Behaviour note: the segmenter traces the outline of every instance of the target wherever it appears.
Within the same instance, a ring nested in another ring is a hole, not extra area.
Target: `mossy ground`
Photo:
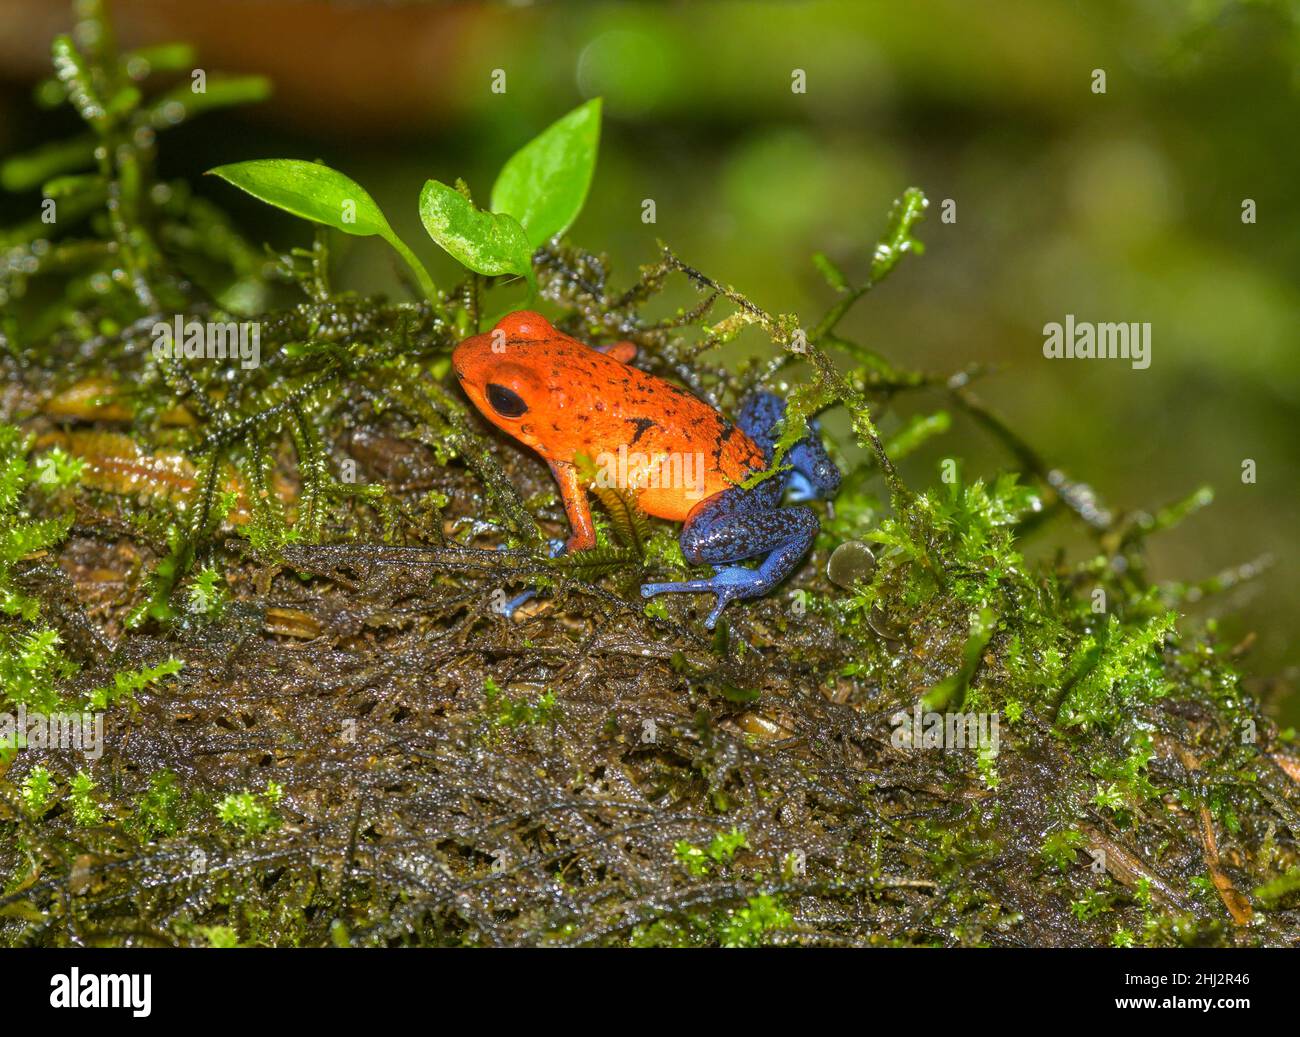
[[[100,170],[66,189],[85,201],[84,224],[19,227],[4,236],[4,420],[23,428],[4,439],[0,709],[92,706],[105,712],[106,750],[98,761],[32,747],[0,756],[0,941],[9,944],[709,944],[1282,945],[1300,942],[1300,757],[1242,687],[1240,647],[1220,643],[1212,626],[1174,625],[1189,587],[1153,584],[1143,567],[1143,542],[1206,498],[1152,514],[1111,512],[978,405],[967,374],[941,379],[902,369],[840,336],[839,319],[916,244],[923,198],[907,193],[859,285],[820,260],[836,302],[808,332],[665,254],[617,287],[601,257],[558,244],[535,257],[547,312],[588,342],[633,338],[648,369],[682,381],[729,412],[760,383],[791,397],[790,443],[818,410],[843,407],[859,457],[800,572],[775,595],[731,606],[717,636],[700,627],[700,599],[682,595],[645,606],[635,589],[645,577],[683,570],[672,529],[603,499],[602,550],[555,564],[544,541],[565,528],[547,468],[480,422],[446,376],[449,348],[510,290],[477,276],[446,293],[446,322],[424,305],[350,296],[330,285],[326,246],[265,258],[186,184],[153,184],[149,107],[107,97]],[[263,365],[253,370],[157,363],[149,351],[151,324],[174,316],[261,321]],[[1014,471],[982,482],[961,473],[958,450],[927,489],[905,485],[892,462],[946,428],[960,409],[1006,444]],[[893,717],[923,701],[935,710],[998,715],[999,752],[897,748]],[[1083,564],[1025,562],[1022,545],[1056,514],[1087,529],[1095,549]],[[116,81],[105,51],[65,62],[64,93],[84,111]],[[724,370],[707,350],[757,327],[778,347],[775,358]],[[872,543],[877,563],[841,587],[826,577],[829,554],[847,539]],[[498,597],[541,579],[549,592],[517,622],[496,614]],[[901,394],[926,394],[940,409],[891,433],[890,406]]]

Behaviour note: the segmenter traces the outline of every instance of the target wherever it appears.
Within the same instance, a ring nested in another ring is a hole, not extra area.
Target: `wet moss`
[[[101,757],[30,747],[0,753],[0,941],[9,944],[955,944],[1294,944],[1300,936],[1296,877],[1300,758],[1243,685],[1243,649],[1178,616],[1184,600],[1250,576],[1249,567],[1206,585],[1158,585],[1146,573],[1144,543],[1208,500],[1203,492],[1153,514],[1109,510],[1089,487],[1060,473],[977,401],[972,376],[909,371],[840,335],[840,319],[917,246],[925,197],[909,190],[898,203],[861,284],[819,258],[835,300],[809,330],[694,269],[667,250],[618,288],[603,257],[557,242],[534,258],[543,297],[563,329],[594,342],[632,338],[648,367],[732,411],[755,385],[789,389],[788,446],[823,409],[841,407],[860,452],[806,565],[775,595],[731,606],[716,636],[704,633],[693,597],[641,601],[635,588],[647,575],[685,572],[673,529],[604,494],[597,553],[555,563],[544,546],[565,524],[546,468],[481,423],[447,378],[447,353],[501,281],[474,277],[446,292],[446,320],[421,303],[352,296],[331,286],[328,242],[267,258],[186,185],[152,180],[154,103],[125,91],[138,60],[102,49],[82,55],[67,41],[57,53],[61,87],[105,152],[70,147],[10,163],[7,181],[38,164],[92,158],[95,171],[62,186],[79,217],[6,233],[0,533],[0,707],[95,708],[105,715]],[[154,361],[148,329],[175,316],[260,321],[263,364],[243,372]],[[950,457],[929,486],[905,484],[895,462],[927,441],[942,442],[960,412],[1006,447],[1011,471],[977,480]],[[996,752],[899,743],[901,719],[931,711],[999,718]],[[1055,516],[1086,531],[1093,549],[1081,563],[1026,561],[1026,541]],[[708,351],[748,329],[767,336],[775,355],[734,372],[708,362]],[[873,562],[825,576],[830,552],[848,540],[870,545]],[[494,605],[530,584],[547,590],[519,621],[505,620]],[[882,436],[892,406],[911,395],[936,408]]]

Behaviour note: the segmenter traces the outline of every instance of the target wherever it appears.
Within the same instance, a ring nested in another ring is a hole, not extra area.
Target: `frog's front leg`
[[[711,578],[642,585],[642,597],[675,592],[708,592],[716,595],[715,605],[704,622],[710,630],[729,601],[765,595],[791,572],[810,547],[819,529],[818,519],[809,507],[779,508],[778,483],[774,478],[747,491],[736,486],[699,503],[687,518],[680,539],[683,555],[689,563],[714,565],[718,571]],[[726,564],[765,556],[757,568]]]
[[[566,462],[550,461],[550,468],[559,488],[566,515],[570,523],[571,535],[567,540],[551,540],[549,555],[554,558],[570,552],[586,550],[596,546],[597,541],[588,498],[575,466]],[[530,586],[518,595],[502,604],[499,611],[509,619],[524,604],[536,596],[538,588]]]
[[[596,546],[597,539],[586,490],[582,483],[575,465],[566,462],[552,461],[550,467],[559,489],[572,534],[564,544],[564,553],[591,549]]]
[[[840,485],[841,473],[821,443],[820,424],[814,419],[808,423],[809,432],[784,455],[784,462],[792,467],[784,477],[790,501],[802,501],[832,497]],[[738,424],[764,452],[770,465],[778,432],[787,410],[786,401],[770,392],[757,391],[746,399],[738,416]]]

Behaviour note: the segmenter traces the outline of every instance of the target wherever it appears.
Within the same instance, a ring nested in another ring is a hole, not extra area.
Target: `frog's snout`
[[[490,350],[490,344],[485,341],[486,335],[475,335],[463,341],[453,349],[451,357],[451,369],[462,384],[475,383],[476,373],[482,368],[484,351]]]

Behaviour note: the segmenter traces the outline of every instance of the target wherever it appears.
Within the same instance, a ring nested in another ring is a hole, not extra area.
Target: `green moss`
[[[216,806],[216,811],[222,822],[249,836],[259,836],[275,828],[281,823],[281,818],[275,813],[275,807],[283,796],[283,788],[269,780],[263,792],[255,793],[246,790],[225,796]]]
[[[849,470],[808,562],[778,594],[733,605],[711,638],[690,595],[642,602],[640,581],[689,574],[673,525],[649,520],[616,493],[599,498],[599,550],[554,561],[545,546],[565,525],[547,470],[491,435],[448,380],[448,353],[464,332],[517,300],[505,279],[475,275],[410,302],[355,296],[331,284],[329,238],[269,258],[186,185],[154,178],[152,141],[135,131],[176,98],[122,74],[134,57],[59,41],[52,89],[87,119],[84,137],[2,165],[0,180],[28,191],[58,176],[59,237],[32,223],[3,234],[4,372],[31,400],[45,401],[72,382],[108,379],[131,414],[132,446],[184,460],[187,484],[116,487],[95,477],[105,440],[78,441],[46,413],[0,414],[0,457],[0,707],[102,709],[111,747],[101,760],[12,747],[0,755],[0,943],[60,943],[76,928],[105,943],[154,939],[198,946],[245,944],[1039,944],[1289,943],[1297,939],[1295,746],[1246,691],[1239,652],[1181,614],[1186,597],[1228,588],[1234,580],[1160,585],[1147,574],[1146,543],[1210,502],[1204,490],[1151,512],[1115,512],[1045,459],[971,395],[972,376],[909,370],[842,333],[843,317],[918,247],[925,195],[904,190],[877,244],[864,240],[861,279],[819,257],[831,301],[817,320],[772,312],[666,251],[617,287],[602,257],[561,241],[533,253],[542,305],[564,330],[597,343],[632,336],[647,369],[678,378],[731,414],[754,386],[789,388],[783,450],[824,410],[838,411],[848,432],[831,446]],[[212,367],[157,364],[147,349],[151,321],[174,313],[261,322],[264,364],[231,380]],[[927,751],[896,747],[890,717],[919,708],[999,717],[999,748]],[[873,545],[875,562],[843,587],[825,577],[828,555],[848,539]],[[957,434],[976,429],[1004,451],[1008,472],[966,473]],[[708,363],[709,350],[747,335],[770,355],[729,370]],[[534,617],[511,623],[491,603],[530,584],[545,589]],[[1249,927],[1231,915],[1215,867],[1255,912]],[[949,452],[928,476],[898,463],[924,450]],[[1077,562],[1055,549],[1068,535],[1088,545]],[[93,413],[82,425],[121,429]]]

